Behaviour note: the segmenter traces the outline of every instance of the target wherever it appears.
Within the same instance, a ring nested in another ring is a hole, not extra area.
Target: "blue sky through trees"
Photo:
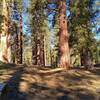
[[[97,33],[97,37],[96,35],[97,39],[100,39],[100,3],[99,5],[100,1],[98,0],[94,0],[94,2],[92,6],[92,10],[95,11],[97,11],[97,14],[96,12],[94,16],[93,14],[92,20],[95,25],[94,24],[93,32]],[[23,6],[23,14],[22,12],[23,20],[23,32],[29,34],[31,34],[30,23],[30,16],[28,12],[27,11],[28,6],[30,6],[30,0],[23,0],[22,6],[23,4],[22,8]],[[54,17],[55,17],[56,11],[54,10],[50,11],[48,13],[48,21],[49,25],[48,23],[48,27],[52,33],[53,31]],[[67,0],[67,8],[66,13],[68,17],[70,14],[69,8],[70,4],[69,6],[70,0]],[[51,3],[53,4],[48,4],[48,8],[51,9],[56,9],[56,4]]]
[[[28,8],[30,5],[30,0],[24,0],[22,1],[22,5],[23,13],[22,11],[23,23],[23,33],[27,33],[25,34],[30,35],[31,34],[30,21],[30,16],[27,10],[28,10]]]
[[[94,31],[97,35],[96,36],[97,39],[100,39],[100,0],[93,0],[89,1],[91,2],[91,9],[90,9],[92,13],[92,19],[91,19],[94,26],[93,29],[93,33]]]

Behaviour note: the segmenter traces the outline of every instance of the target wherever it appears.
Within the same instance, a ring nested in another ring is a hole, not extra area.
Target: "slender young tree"
[[[23,39],[22,26],[22,16],[20,14],[20,28],[19,41],[19,63],[22,64],[23,62]]]

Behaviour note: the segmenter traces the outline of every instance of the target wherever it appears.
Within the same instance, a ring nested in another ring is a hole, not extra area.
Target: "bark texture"
[[[22,64],[23,62],[23,39],[22,26],[22,16],[20,14],[20,30],[19,43],[19,63]]]
[[[69,44],[69,36],[67,24],[66,9],[66,0],[59,0],[58,8],[59,10],[59,46],[60,58],[60,62],[59,63],[60,67],[62,67],[68,69],[70,65],[70,59]]]
[[[86,49],[83,49],[81,52],[80,56],[81,62],[81,66],[83,66],[87,69],[89,69],[93,67],[92,60],[92,56],[90,50]]]
[[[10,43],[10,39],[9,26],[9,8],[7,3],[6,0],[3,0],[3,9],[2,13],[3,17],[2,26],[1,35],[0,39],[1,38],[0,52],[0,60],[7,63],[11,61],[11,56]]]
[[[19,41],[18,36],[17,27],[16,23],[12,24],[14,25],[14,46],[15,56],[15,60],[18,65],[19,62]]]
[[[44,66],[45,63],[44,58],[44,35],[43,37],[42,33],[40,34],[41,33],[38,34],[37,35],[34,39],[34,46],[32,48],[32,64],[35,65]]]

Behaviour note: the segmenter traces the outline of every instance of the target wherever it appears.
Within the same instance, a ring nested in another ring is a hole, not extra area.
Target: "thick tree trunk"
[[[68,69],[70,65],[70,58],[69,43],[69,35],[67,25],[66,10],[66,0],[59,0],[59,7],[58,5],[59,11],[59,46],[60,56],[60,60],[59,64],[60,62],[60,67],[62,67]]]
[[[6,0],[3,0],[3,11],[2,12],[3,16],[3,20],[1,34],[1,43],[0,47],[1,45],[0,50],[1,48],[0,53],[0,60],[7,63],[10,62],[11,58],[11,54],[10,45],[10,39],[9,26],[9,10],[8,6],[6,2]]]

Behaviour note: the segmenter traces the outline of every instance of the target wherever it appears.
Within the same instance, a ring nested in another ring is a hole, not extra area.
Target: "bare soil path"
[[[0,100],[100,100],[100,67],[98,67],[91,71],[87,71],[83,69],[73,69],[66,72],[67,71],[63,71],[58,68],[56,69],[44,68],[36,67],[36,68],[32,66],[18,65],[17,66],[12,64],[12,65],[7,64],[9,65],[0,66],[0,82],[4,82],[8,84],[7,85],[2,95]]]

